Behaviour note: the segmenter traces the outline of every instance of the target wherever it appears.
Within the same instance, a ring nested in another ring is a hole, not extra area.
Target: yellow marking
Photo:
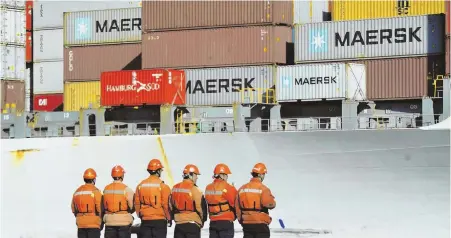
[[[74,138],[72,142],[72,146],[78,146],[79,144],[79,139],[78,138]]]
[[[161,138],[162,137],[158,136],[157,140],[160,150],[161,155],[163,160],[164,168],[164,170],[167,176],[168,181],[168,185],[171,187],[175,186],[174,185],[174,182],[173,177],[169,164],[167,157],[165,153]]]
[[[14,165],[19,166],[22,162],[24,158],[26,153],[31,152],[36,152],[41,150],[35,149],[24,149],[22,150],[10,151],[14,159],[13,161]]]

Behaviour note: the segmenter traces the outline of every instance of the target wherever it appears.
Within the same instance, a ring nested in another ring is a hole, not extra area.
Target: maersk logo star
[[[325,30],[312,30],[308,33],[310,33],[309,38],[309,48],[310,52],[316,53],[319,52],[327,52],[327,30],[323,29]]]
[[[282,85],[285,88],[287,88],[291,86],[291,81],[292,81],[291,77],[287,76],[283,76],[281,77]]]
[[[91,38],[91,20],[87,18],[77,18],[75,22],[76,27],[75,38],[76,39],[78,40],[89,39]]]

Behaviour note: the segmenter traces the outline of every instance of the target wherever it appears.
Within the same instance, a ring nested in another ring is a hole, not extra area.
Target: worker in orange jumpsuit
[[[234,220],[236,219],[235,212],[235,200],[237,192],[236,188],[228,183],[227,182],[228,176],[231,172],[228,166],[224,164],[218,164],[214,169],[214,181],[206,187],[205,196],[208,206],[208,210],[210,219],[209,236],[211,238],[234,238]]]
[[[142,181],[137,187],[136,189],[134,201],[137,215],[141,218],[141,224],[138,238],[166,238],[167,232],[167,226],[172,227],[172,219],[169,207],[169,200],[171,189],[160,178],[164,167],[159,159],[152,159],[147,166],[147,170],[150,176]]]
[[[125,170],[119,165],[112,167],[111,175],[114,181],[105,187],[104,192],[103,203],[105,210],[105,214],[103,218],[105,225],[105,231],[104,238],[131,238],[131,226],[134,219],[132,215],[134,211],[133,201],[134,191],[123,183],[125,172]]]
[[[267,172],[266,166],[262,163],[257,163],[251,171],[252,178],[249,183],[246,184],[239,188],[235,203],[236,205],[236,213],[239,221],[242,226],[244,235],[243,238],[269,238],[270,236],[269,224],[271,223],[272,219],[269,215],[269,210],[276,208],[276,201],[269,188],[262,184]]]
[[[72,199],[71,206],[72,212],[76,218],[76,224],[78,228],[77,237],[80,238],[100,238],[101,233],[100,232],[103,227],[102,218],[103,214],[102,195],[100,191],[95,185],[97,175],[94,169],[90,168],[84,172],[83,177],[85,184],[80,186],[75,192]]]
[[[176,223],[174,234],[174,238],[200,238],[200,229],[203,227],[204,223],[207,219],[207,205],[201,190],[197,187],[196,183],[200,172],[196,165],[188,164],[183,171],[183,181],[175,185],[172,190],[171,199],[171,210],[174,214],[174,219]]]

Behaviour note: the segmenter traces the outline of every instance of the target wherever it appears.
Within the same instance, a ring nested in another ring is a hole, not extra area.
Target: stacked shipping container
[[[65,25],[64,30],[64,72],[65,90],[70,90],[72,91],[65,91],[65,110],[76,111],[82,108],[94,108],[100,105],[100,97],[101,93],[100,86],[101,73],[107,71],[127,70],[125,69],[136,70],[141,69],[141,8],[129,8],[125,9],[115,9],[65,13],[64,18]],[[91,91],[94,95],[86,97],[87,91]],[[86,91],[85,92],[76,90],[78,89]]]
[[[229,105],[243,100],[242,95],[249,89],[253,88],[257,91],[250,91],[254,100],[262,99],[262,94],[269,91],[274,84],[274,67],[264,65],[287,64],[287,44],[292,42],[293,6],[293,1],[176,1],[145,1],[142,8],[143,14],[143,23],[142,50],[143,68],[147,69],[158,68],[184,68],[186,75],[187,104],[212,106]],[[311,21],[312,17],[299,14],[297,21]],[[242,67],[251,65],[262,65],[254,67]],[[228,66],[228,68],[213,68]]]
[[[33,28],[33,38],[32,42],[33,48],[33,84],[34,98],[42,104],[49,103],[35,109],[46,111],[55,108],[61,108],[49,105],[63,104],[64,78],[64,27],[65,23],[64,14],[66,12],[122,8],[127,9],[135,9],[140,6],[140,1],[133,0],[131,1],[115,1],[111,2],[99,1],[82,2],[78,1],[39,1],[34,1],[34,14],[32,15],[33,23],[31,27]],[[81,31],[89,20],[89,14],[84,16],[80,16],[80,22],[72,24],[80,25]],[[84,40],[92,35],[85,35],[83,31],[76,37],[82,37]],[[86,25],[91,30],[96,28],[91,25]],[[81,92],[74,95],[82,95],[86,93]],[[40,105],[37,101],[33,105]],[[69,45],[75,42],[68,42]],[[82,87],[74,87],[82,89]],[[97,79],[99,79],[100,73]]]
[[[1,95],[1,111],[12,107],[19,111],[29,110],[29,101],[24,98],[30,98],[30,87],[29,82],[26,77],[25,62],[25,41],[26,37],[25,20],[25,1],[1,1],[0,6],[0,52],[1,60],[0,65]]]
[[[26,109],[30,111],[34,110],[33,86],[32,78],[33,60],[33,33],[32,22],[33,4],[33,0],[26,0],[25,5],[25,27],[26,31],[25,38],[25,75],[27,84],[26,89],[26,104],[29,105]]]
[[[421,98],[428,95],[428,85],[432,83],[427,81],[445,73],[445,31],[445,27],[449,22],[449,12],[445,22],[444,14],[450,2],[440,1],[359,1],[331,0],[333,22],[328,22],[299,25],[295,25],[295,61],[299,64],[314,62],[334,61],[347,62],[357,61],[366,65],[368,100],[385,100]]]

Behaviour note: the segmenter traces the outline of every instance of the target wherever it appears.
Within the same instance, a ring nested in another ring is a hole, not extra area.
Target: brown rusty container
[[[142,6],[142,28],[143,32],[187,29],[207,28],[211,28],[231,26],[258,25],[268,25],[277,24],[292,25],[293,19],[293,1],[211,1],[177,1],[167,0],[165,1],[143,1]]]
[[[444,73],[445,69],[444,55],[436,56],[409,58],[385,59],[362,61],[366,64],[367,87],[367,99],[374,100],[412,99],[419,98],[424,96],[428,96],[428,88],[430,87],[432,80],[428,80]]]
[[[116,45],[108,45],[94,46],[78,47],[64,48],[64,81],[82,81],[99,80],[102,72],[106,71],[133,70],[141,69],[141,59],[140,55],[141,51],[141,44],[120,44]]]
[[[240,27],[209,29],[191,30],[159,32],[155,32],[143,34],[142,43],[142,65],[145,69],[165,67],[174,68],[190,68],[207,67],[230,66],[245,65],[282,64],[286,63],[287,42],[292,42],[292,32],[290,27],[282,26],[263,26],[261,27]]]
[[[1,80],[1,111],[8,108],[6,108],[6,104],[15,104],[16,106],[16,110],[19,111],[23,111],[25,107],[25,85],[24,81],[14,80]]]

